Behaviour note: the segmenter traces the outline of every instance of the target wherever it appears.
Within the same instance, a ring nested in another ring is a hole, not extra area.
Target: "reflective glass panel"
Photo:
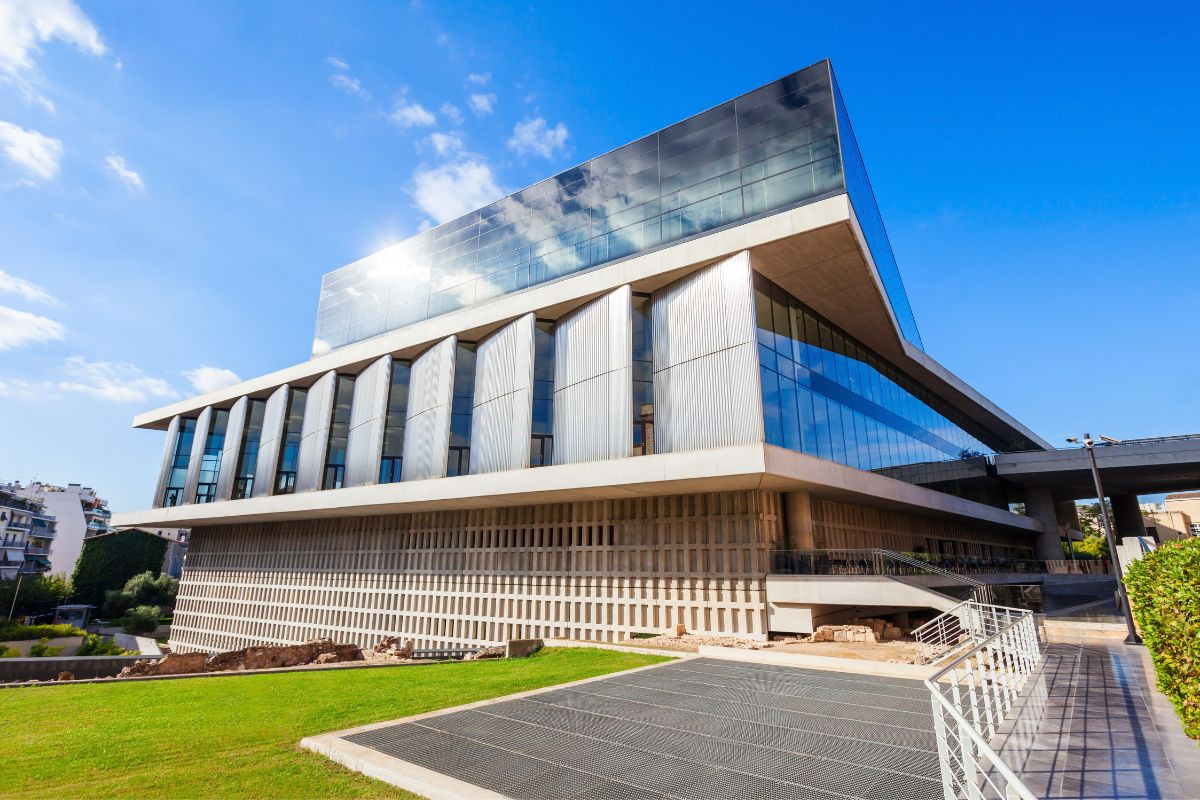
[[[470,451],[476,354],[476,343],[459,341],[457,345],[448,456],[447,469],[447,477],[469,474]]]
[[[325,465],[322,484],[322,489],[333,489],[342,488],[345,478],[346,452],[355,379],[351,376],[340,375],[336,376],[334,404],[331,413]]]
[[[530,459],[530,467],[549,465],[553,463],[553,405],[555,348],[554,321],[538,320],[535,325],[534,340],[534,357]]]
[[[168,477],[162,500],[162,506],[169,507],[183,504],[187,470],[190,458],[190,454],[197,420],[193,418],[181,418],[179,424],[169,467]]]
[[[379,476],[379,483],[400,482],[403,457],[403,445],[408,397],[411,362],[407,360],[394,359],[392,363]]]
[[[249,399],[246,419],[239,454],[239,459],[232,494],[232,499],[242,499],[251,497],[264,416],[266,401],[259,399]]]
[[[632,376],[633,408],[632,455],[654,454],[653,373],[653,351],[650,294],[634,293],[632,301]]]
[[[206,438],[198,473],[197,491],[194,502],[205,503],[214,501],[216,497],[216,489],[229,414],[227,410],[215,409],[210,412],[209,430]]]
[[[294,491],[304,413],[307,397],[307,389],[290,387],[287,410],[281,443],[278,466],[276,472],[273,494],[288,494]]]

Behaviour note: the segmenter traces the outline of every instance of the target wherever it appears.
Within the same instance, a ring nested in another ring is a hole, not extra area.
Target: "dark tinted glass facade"
[[[249,399],[246,420],[239,452],[239,459],[231,499],[241,499],[250,497],[253,490],[253,484],[266,404],[265,400]]]
[[[935,485],[955,480],[959,470],[950,467],[996,452],[985,440],[990,438],[971,422],[899,370],[765,278],[755,274],[755,298],[766,442],[861,469],[895,476],[920,475],[919,483]],[[896,469],[920,464],[921,470]]]
[[[821,62],[665,129],[324,276],[314,339],[314,354],[320,352],[752,218],[846,191],[838,129],[845,110],[837,108],[829,62]],[[875,256],[906,337],[920,345],[890,250]],[[871,246],[886,246],[886,236],[874,232],[878,213],[867,183],[865,192],[856,187],[854,202],[870,202],[871,209],[858,209]],[[854,146],[855,170],[862,165]]]
[[[549,320],[538,320],[535,325],[534,340],[534,359],[532,399],[530,467],[549,465],[553,463],[553,402],[555,345],[554,322]]]
[[[322,489],[333,489],[342,488],[345,477],[346,454],[355,378],[339,374],[336,378],[334,401],[331,416],[322,485]]]
[[[215,501],[217,483],[229,414],[228,410],[214,409],[211,413],[209,427],[199,468],[197,489],[194,501],[200,504]]]
[[[168,507],[185,504],[184,495],[187,471],[196,423],[196,419],[181,418],[179,424],[174,445],[166,484],[161,506]]]
[[[632,455],[654,454],[653,402],[653,349],[650,295],[634,293],[632,301],[632,388],[633,394]]]
[[[285,420],[277,470],[272,494],[288,494],[294,491],[304,413],[307,397],[307,389],[293,387],[290,391],[288,399],[288,408]]]
[[[380,466],[379,483],[400,482],[403,459],[403,445],[408,397],[409,379],[412,362],[397,359],[392,361],[390,382]]]
[[[457,345],[448,454],[447,477],[469,474],[471,432],[473,413],[473,398],[476,360],[476,343],[459,341]]]

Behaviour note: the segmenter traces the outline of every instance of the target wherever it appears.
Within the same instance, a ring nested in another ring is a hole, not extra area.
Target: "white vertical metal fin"
[[[152,508],[160,508],[163,504],[163,498],[169,476],[181,419],[179,415],[175,415],[167,427],[163,457],[152,503]]]
[[[228,500],[231,498],[240,452],[241,443],[249,409],[249,397],[243,396],[236,401],[230,410],[227,423],[220,463],[215,497],[216,501]]]
[[[277,470],[290,391],[288,384],[276,388],[267,400],[264,409],[262,430],[252,486],[252,497],[270,496],[275,482],[275,474]]]
[[[763,412],[756,341],[753,288],[749,253],[744,251],[661,288],[652,294],[655,446],[657,452],[673,452],[738,445],[763,441]]]
[[[554,440],[554,463],[561,464],[629,457],[631,451],[633,430],[632,371],[632,291],[627,284],[575,310],[559,321],[555,330],[555,370],[553,430]]]
[[[404,438],[402,471],[401,476],[404,481],[444,477],[446,473],[452,405],[452,398],[457,337],[450,336],[431,347],[412,362],[410,377],[410,387]]]
[[[316,491],[321,488],[329,438],[329,434],[337,377],[336,371],[332,370],[319,377],[308,390],[304,411],[297,461],[295,492]]]
[[[348,487],[376,484],[379,480],[380,462],[383,443],[391,375],[392,356],[386,355],[378,359],[360,373],[355,381],[347,445],[346,466],[344,485]]]
[[[186,475],[182,504],[194,504],[198,483],[199,474],[212,417],[213,411],[212,406],[207,406],[202,410],[197,419]]]
[[[482,473],[524,468],[528,467],[532,420],[532,396],[535,314],[529,313],[515,320],[479,343],[477,350],[471,440],[471,473]]]

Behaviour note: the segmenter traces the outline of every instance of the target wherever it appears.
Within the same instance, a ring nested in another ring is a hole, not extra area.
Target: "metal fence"
[[[994,630],[925,681],[930,692],[938,754],[945,798],[1036,800],[1035,796],[989,745],[1042,657],[1032,612],[975,604],[958,618],[970,635],[983,634],[989,627]]]
[[[771,571],[775,574],[803,574],[824,575],[841,574],[896,575],[941,572],[959,575],[1010,574],[1110,574],[1113,568],[1108,560],[1079,559],[1045,560],[999,557],[982,557],[905,552],[865,548],[859,549],[789,550],[771,551]]]
[[[975,646],[995,634],[1027,612],[1023,609],[987,604],[968,599],[910,632],[917,644],[921,663],[930,663],[949,656],[962,649]]]

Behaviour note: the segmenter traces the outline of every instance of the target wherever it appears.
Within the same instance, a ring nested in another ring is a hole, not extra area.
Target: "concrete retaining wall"
[[[83,636],[73,636],[71,637],[58,637],[49,639],[48,645],[52,647],[60,647],[62,655],[74,655],[82,645],[84,640]],[[31,640],[19,640],[0,642],[0,650],[9,647],[19,650],[22,656],[27,656],[31,647],[37,644],[41,640],[33,639]],[[8,659],[0,659],[1,662]]]
[[[132,665],[143,656],[60,656],[43,658],[12,658],[0,659],[0,682],[39,680],[51,680],[56,678],[60,672],[67,671],[72,672],[78,679],[116,676],[123,667]]]

